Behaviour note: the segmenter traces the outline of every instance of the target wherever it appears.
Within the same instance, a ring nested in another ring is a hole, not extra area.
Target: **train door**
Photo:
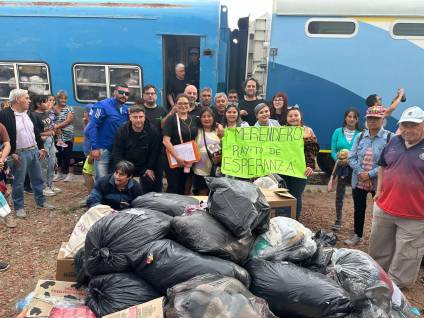
[[[181,63],[185,65],[186,75],[186,79],[199,88],[200,72],[200,36],[172,35],[165,35],[163,38],[163,67],[164,89],[162,93],[162,102],[163,106],[168,107],[167,97],[169,79],[170,81],[175,75],[175,68],[176,64]]]

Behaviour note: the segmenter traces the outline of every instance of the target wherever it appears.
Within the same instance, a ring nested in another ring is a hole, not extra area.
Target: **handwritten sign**
[[[304,131],[304,127],[286,126],[279,127],[255,127],[233,128],[227,128],[223,139],[222,158],[222,164],[221,169],[223,174],[243,178],[248,178],[264,176],[275,173],[292,176],[300,178],[306,178],[304,174],[306,169],[304,154],[304,142],[303,137]]]

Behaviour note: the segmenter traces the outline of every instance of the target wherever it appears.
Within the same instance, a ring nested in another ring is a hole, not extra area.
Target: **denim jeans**
[[[110,173],[111,169],[110,168],[111,155],[111,151],[107,149],[100,149],[100,160],[94,160],[94,162],[96,177],[95,175],[96,180]]]
[[[303,193],[307,183],[307,179],[304,179],[290,176],[282,175],[282,176],[286,183],[289,191],[296,199],[297,200],[296,213],[296,220],[299,220],[301,215],[302,205],[302,201]]]
[[[56,154],[57,150],[55,146],[54,139],[53,137],[49,136],[44,142],[44,149],[47,151],[48,155],[45,159],[41,161],[41,163],[43,174],[42,174],[45,185],[45,186],[50,187],[52,186],[52,181],[53,179],[56,162]]]
[[[14,178],[12,188],[12,192],[13,202],[15,210],[24,208],[24,185],[25,175],[28,173],[31,183],[35,200],[37,205],[41,205],[45,202],[45,198],[43,192],[44,185],[41,171],[41,167],[39,159],[38,160],[39,153],[37,148],[29,150],[22,150],[24,151],[17,150],[16,153],[19,157],[20,162],[18,165],[12,164],[12,171]]]

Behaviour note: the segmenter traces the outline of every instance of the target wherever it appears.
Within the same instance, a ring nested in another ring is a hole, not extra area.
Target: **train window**
[[[73,68],[76,100],[83,102],[95,102],[102,99],[113,96],[113,92],[117,84],[122,83],[126,83],[129,87],[131,94],[129,98],[129,103],[133,103],[137,99],[141,97],[142,80],[140,67],[131,65],[109,65],[75,64]]]
[[[326,37],[349,38],[355,36],[358,30],[358,24],[356,20],[352,19],[339,19],[333,18],[335,19],[314,18],[307,21],[305,25],[305,31],[308,36],[313,37]]]
[[[25,89],[32,93],[42,95],[46,95],[51,93],[49,74],[48,66],[43,63],[0,63],[0,99],[8,99],[10,91],[16,88]]]
[[[395,38],[423,38],[424,36],[424,23],[422,22],[396,22],[393,24],[392,31],[392,36]]]

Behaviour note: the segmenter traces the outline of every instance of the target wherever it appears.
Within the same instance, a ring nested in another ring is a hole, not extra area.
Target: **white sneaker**
[[[57,194],[51,189],[52,188],[47,187],[43,190],[43,195],[46,196],[53,196]]]
[[[17,209],[16,212],[16,217],[19,218],[26,218],[27,215],[24,209],[23,208],[21,209]]]
[[[68,173],[64,179],[64,180],[62,181],[67,182],[73,181],[73,174],[69,173]]]
[[[64,175],[62,173],[59,173],[55,174],[52,181],[55,182],[59,181],[64,179]]]
[[[62,192],[62,190],[61,189],[56,187],[52,185],[50,188],[53,192],[58,193]]]
[[[349,240],[345,240],[344,242],[346,245],[353,246],[358,244],[362,242],[362,238],[360,237],[356,234],[352,237],[353,238]]]

